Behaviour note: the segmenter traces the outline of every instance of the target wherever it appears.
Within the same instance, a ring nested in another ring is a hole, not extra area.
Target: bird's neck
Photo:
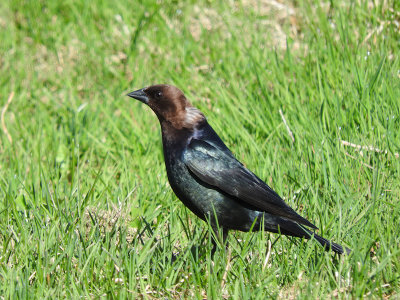
[[[171,126],[178,130],[188,129],[193,130],[206,120],[205,116],[201,112],[201,111],[196,108],[192,106],[186,106],[185,108],[179,109],[164,110],[161,112],[157,110],[154,110],[162,126],[170,125]]]
[[[170,122],[165,120],[160,120],[162,136],[163,143],[164,149],[169,148],[176,149],[180,149],[186,147],[187,143],[192,137],[195,131],[195,129],[182,128],[178,129]]]

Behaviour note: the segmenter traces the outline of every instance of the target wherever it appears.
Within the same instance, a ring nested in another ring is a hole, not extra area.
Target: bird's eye
[[[162,92],[161,91],[157,91],[159,92],[155,92],[157,93],[155,94],[156,98],[160,98],[162,96]]]

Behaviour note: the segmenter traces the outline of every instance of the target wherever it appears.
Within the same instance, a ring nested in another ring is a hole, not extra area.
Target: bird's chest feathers
[[[201,218],[206,214],[213,210],[213,207],[217,206],[217,202],[221,197],[218,192],[203,185],[199,182],[189,170],[186,165],[183,156],[183,149],[178,149],[177,147],[175,151],[166,150],[164,147],[164,154],[167,173],[170,184],[174,192],[182,202],[192,210],[195,214]]]

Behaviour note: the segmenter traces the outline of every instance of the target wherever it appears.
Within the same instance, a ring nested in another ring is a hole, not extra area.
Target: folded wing
[[[189,170],[201,181],[207,184],[215,187],[245,203],[254,207],[255,209],[286,218],[304,225],[317,229],[317,227],[304,218],[299,215],[281,199],[281,197],[276,193],[266,184],[234,158],[230,152],[221,149],[204,140],[192,139],[184,153],[184,161]]]

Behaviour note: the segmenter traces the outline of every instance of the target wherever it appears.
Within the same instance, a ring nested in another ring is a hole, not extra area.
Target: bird
[[[209,124],[204,114],[190,103],[182,91],[173,85],[163,84],[156,84],[129,93],[126,95],[140,101],[150,107],[158,118],[161,127],[163,151],[167,175],[171,187],[176,196],[199,218],[210,223],[215,233],[222,232],[222,240],[224,244],[230,230],[236,230],[246,232],[263,230],[288,236],[307,239],[315,239],[327,250],[339,254],[345,253],[343,247],[320,236],[313,231],[318,229],[315,225],[297,213],[270,187],[241,163],[236,158]],[[213,241],[212,255],[216,248],[216,241]],[[346,248],[346,254],[350,251]]]

